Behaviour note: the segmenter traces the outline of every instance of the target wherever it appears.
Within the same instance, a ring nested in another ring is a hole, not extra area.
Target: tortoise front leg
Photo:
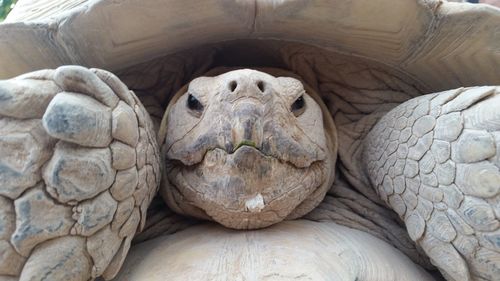
[[[92,280],[100,275],[109,280],[116,275],[127,253],[136,230],[144,226],[147,208],[157,189],[160,175],[158,146],[151,122],[144,108],[137,98],[117,77],[106,71],[75,66],[65,66],[54,70],[43,70],[0,82],[0,280],[15,278],[22,280]]]
[[[418,97],[402,104],[391,111],[379,121],[367,137],[364,149],[364,165],[372,183],[381,198],[405,221],[410,237],[420,245],[448,280],[500,280],[500,113],[500,87],[473,87],[459,89]]]

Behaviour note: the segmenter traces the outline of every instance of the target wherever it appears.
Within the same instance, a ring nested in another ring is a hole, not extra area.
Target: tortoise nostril
[[[264,92],[265,88],[265,85],[263,81],[258,81],[257,84],[257,86],[261,92]]]
[[[231,81],[229,84],[229,88],[231,92],[234,92],[236,89],[238,85],[236,81]]]

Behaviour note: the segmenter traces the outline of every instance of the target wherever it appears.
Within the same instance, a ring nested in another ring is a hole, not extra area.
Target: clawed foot
[[[500,96],[500,87],[474,87],[466,89],[460,89],[418,97],[397,107],[386,115],[369,134],[365,151],[367,170],[373,183],[382,199],[396,211],[405,222],[411,238],[419,244],[448,280],[464,281],[469,280],[500,280]]]
[[[20,280],[41,280],[42,276],[51,280],[86,280],[100,276],[110,280],[117,273],[124,259],[136,230],[144,226],[147,208],[156,191],[160,178],[160,165],[158,148],[151,121],[145,109],[135,96],[118,78],[106,71],[75,66],[66,66],[53,70],[46,70],[27,74],[13,79],[0,82],[0,253],[0,275],[20,276]]]

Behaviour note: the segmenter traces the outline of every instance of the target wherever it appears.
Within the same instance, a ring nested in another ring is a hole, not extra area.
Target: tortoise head
[[[319,204],[333,181],[337,142],[335,128],[331,117],[318,97],[298,80],[290,77],[275,77],[260,71],[245,69],[228,72],[215,77],[201,77],[194,80],[178,92],[169,105],[162,123],[162,154],[165,158],[165,172],[160,192],[167,203],[175,212],[216,221],[230,228],[245,229],[265,227],[283,220],[297,218],[307,213]]]

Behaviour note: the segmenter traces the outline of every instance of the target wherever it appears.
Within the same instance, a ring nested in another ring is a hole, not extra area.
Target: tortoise
[[[497,107],[500,91],[500,83],[498,54],[500,11],[494,7],[432,0],[338,1],[221,1],[143,1],[134,0],[58,1],[21,1],[0,28],[0,77],[7,79],[0,82],[0,280],[165,280],[247,279],[258,280],[500,280],[500,203],[499,140]],[[128,260],[123,263],[135,238]]]

